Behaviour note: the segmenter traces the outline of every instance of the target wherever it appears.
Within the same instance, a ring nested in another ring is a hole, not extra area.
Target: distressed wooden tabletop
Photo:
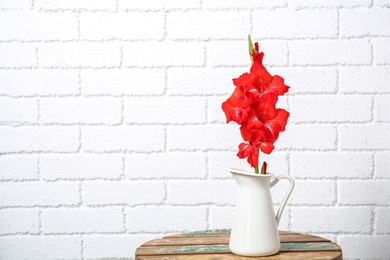
[[[275,255],[266,257],[244,257],[235,255],[231,253],[228,247],[230,232],[227,228],[222,230],[216,230],[198,231],[179,234],[168,236],[162,238],[149,241],[140,246],[136,251],[136,260],[166,260],[171,259],[175,260],[188,259],[210,260],[223,259],[231,260],[254,259],[269,259],[273,260],[284,259],[342,259],[342,249],[336,244],[327,239],[320,237],[311,235],[285,231],[279,231],[281,243],[281,248],[279,253]]]

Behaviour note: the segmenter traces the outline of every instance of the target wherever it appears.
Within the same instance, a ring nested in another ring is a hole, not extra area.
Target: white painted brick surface
[[[164,13],[134,13],[130,16],[127,12],[119,13],[91,12],[93,13],[85,13],[80,15],[80,30],[81,38],[90,40],[113,39],[118,38],[116,39],[136,40],[140,39],[159,40],[163,38],[164,34]],[[140,23],[144,26],[139,26]]]
[[[303,10],[297,11],[287,10],[253,11],[253,23],[254,31],[259,33],[259,38],[278,38],[276,39],[285,38],[317,38],[318,36],[327,38],[337,36],[337,12],[333,10],[328,10],[324,9],[319,11]],[[287,22],[295,25],[292,27],[286,25],[286,20]],[[306,22],[310,20],[310,23]]]
[[[196,98],[192,97],[186,98],[181,97],[179,98],[147,97],[143,98],[139,97],[134,98],[124,98],[124,122],[134,124],[134,123],[157,124],[174,124],[197,123],[204,123],[206,115],[206,104],[204,98]]]
[[[83,199],[86,205],[107,205],[116,204],[139,205],[155,203],[161,203],[164,199],[166,191],[162,182],[156,182],[152,183],[143,181],[141,182],[126,181],[121,183],[115,182],[88,182],[83,185]]]
[[[78,28],[77,15],[74,13],[42,13],[34,11],[2,11],[2,14],[0,18],[0,23],[2,26],[0,29],[0,40],[25,40],[29,41],[34,40],[74,40],[78,38]]]
[[[50,98],[40,99],[40,122],[44,124],[56,123],[59,124],[74,124],[78,123],[83,124],[103,124],[108,125],[119,124],[121,120],[122,106],[120,98],[109,98],[58,98],[54,99]]]
[[[131,232],[174,232],[186,230],[202,230],[206,229],[206,207],[193,207],[183,206],[179,207],[159,206],[161,207],[153,206],[146,207],[140,207],[128,208],[126,212],[127,218],[127,230]]]
[[[375,163],[376,167],[375,172],[376,176],[380,178],[385,178],[389,179],[390,177],[390,153],[386,152],[381,152],[383,153],[377,153],[375,157]]]
[[[377,96],[374,98],[375,106],[375,120],[379,121],[380,122],[390,122],[390,95],[385,95],[383,96]]]
[[[338,208],[331,207],[317,208],[307,208],[309,207],[297,208],[293,207],[291,211],[292,225],[292,229],[302,232],[308,233],[331,232],[337,233],[341,232],[356,233],[363,233],[368,234],[371,230],[371,220],[372,216],[371,209],[367,207],[363,208],[344,207]]]
[[[140,151],[145,152],[160,151],[164,150],[164,143],[165,139],[164,134],[164,130],[161,126],[147,127],[142,126],[116,127],[96,127],[84,127],[82,132],[83,144],[82,149],[86,151],[98,152],[127,151]]]
[[[37,59],[36,52],[37,46],[36,44],[16,43],[0,43],[0,67],[7,68],[29,68],[37,66]]]
[[[138,96],[141,95],[145,96],[162,95],[164,92],[165,86],[164,82],[165,78],[165,73],[163,69],[86,69],[81,70],[81,90],[84,95],[113,95],[117,96],[124,95],[134,95]]]
[[[388,46],[390,43],[390,39],[386,38],[382,39],[376,39],[373,41],[374,53],[374,60],[376,64],[390,64],[390,52],[389,48],[385,47]]]
[[[133,259],[135,249],[145,241],[178,232],[231,227],[237,185],[225,167],[250,168],[246,161],[237,158],[238,146],[242,141],[237,123],[227,124],[221,105],[234,90],[233,80],[251,69],[246,40],[249,33],[265,53],[264,64],[272,75],[280,75],[291,88],[288,94],[280,98],[277,107],[285,108],[291,113],[286,130],[280,136],[271,155],[261,155],[260,160],[267,160],[269,173],[292,175],[296,180],[296,186],[281,221],[280,229],[314,233],[340,243],[345,259],[385,259],[389,258],[390,152],[390,61],[389,0],[276,0],[272,1],[198,0],[1,0],[0,5],[0,259]],[[270,190],[277,209],[289,184],[284,180]]]
[[[368,40],[360,39],[353,39],[351,40],[336,41],[334,40],[323,40],[301,41],[293,42],[289,44],[290,52],[290,58],[293,65],[334,65],[338,64],[355,65],[366,65],[370,64],[371,58],[371,47]],[[359,53],[359,55],[355,54]]]
[[[135,255],[128,252],[135,252],[135,251],[139,245],[144,243],[157,237],[163,237],[163,235],[149,234],[141,235],[137,235],[110,234],[106,235],[87,235],[83,237],[83,243],[85,250],[85,255],[86,259],[112,259],[133,257]]]
[[[39,231],[39,219],[38,215],[39,213],[37,209],[2,209],[0,212],[0,235],[9,234],[13,234],[20,233],[27,234],[37,234]]]
[[[249,34],[250,17],[248,12],[232,12],[224,11],[220,12],[210,11],[196,11],[198,12],[174,13],[167,14],[167,33],[169,39],[199,39],[206,40],[211,38],[216,39],[243,39],[238,35]]]
[[[181,179],[198,178],[204,178],[207,171],[207,159],[205,154],[199,152],[191,153],[184,152],[180,153],[173,152],[166,154],[160,154],[160,153],[141,155],[130,155],[126,156],[126,174],[127,178],[132,179],[149,179],[158,178],[162,179],[167,178],[177,178]]]
[[[38,157],[34,155],[9,155],[0,157],[0,180],[27,180],[38,179]]]
[[[291,122],[295,122],[299,123],[306,122],[366,122],[371,120],[371,105],[372,107],[371,97],[365,96],[344,96],[334,97],[326,95],[320,96],[298,96],[290,98],[290,103],[291,111],[290,116]]]
[[[174,205],[183,205],[187,204],[192,205],[209,203],[213,203],[219,205],[233,205],[235,201],[236,193],[236,184],[232,181],[194,181],[190,182],[186,181],[170,181],[168,184],[168,190],[167,203]]]
[[[372,176],[373,168],[373,157],[371,153],[345,152],[315,152],[309,153],[301,152],[297,152],[291,155],[291,172],[293,177],[314,179],[329,178],[359,178],[366,179]]]
[[[47,43],[39,45],[38,50],[38,54],[39,64],[44,67],[61,67],[65,68],[72,67],[89,67],[93,68],[106,67],[118,67],[120,63],[120,45],[114,42],[96,43],[98,42],[81,42],[77,43],[73,42],[68,42],[64,43]]]
[[[340,191],[339,199],[339,203],[343,205],[369,205],[373,204],[386,206],[390,205],[390,180],[385,180],[371,181],[367,180],[365,181],[349,181],[351,182],[343,181],[339,181],[339,193]],[[364,196],[358,196],[358,194],[367,194]]]
[[[85,233],[98,232],[96,233],[105,232],[119,232],[124,231],[124,215],[121,207],[107,207],[109,208],[99,209],[82,208],[78,209],[45,209],[42,213],[42,229],[45,234],[60,233]]]
[[[81,259],[81,238],[78,236],[34,236],[22,237],[16,236],[14,237],[0,237],[0,251],[5,259],[46,259],[48,260],[57,258],[72,259]]]
[[[0,124],[18,125],[23,124],[28,124],[28,123],[32,124],[38,122],[38,103],[36,99],[22,99],[4,98],[0,98]]]
[[[340,128],[340,147],[345,150],[360,149],[388,149],[390,146],[390,135],[388,134],[390,130],[390,124],[370,124],[368,125],[364,125],[358,126],[350,125],[344,126]]]
[[[4,70],[0,71],[0,78],[2,79],[0,83],[0,95],[6,95],[15,97],[26,96],[40,96],[57,95],[61,96],[66,95],[75,95],[79,94],[78,72],[75,70],[37,70]]]
[[[79,145],[79,141],[80,131],[74,127],[25,127],[21,128],[1,127],[0,130],[0,152],[19,152],[26,151],[30,152],[37,151],[52,151],[77,152]]]
[[[53,183],[34,182],[18,183],[5,183],[0,183],[0,196],[2,199],[0,202],[0,207],[9,206],[23,206],[27,207],[32,205],[37,206],[49,206],[76,205],[80,202],[79,185],[78,183],[59,182]]]
[[[204,65],[204,44],[200,43],[187,43],[171,41],[172,42],[163,42],[161,43],[152,41],[150,42],[138,42],[125,44],[123,48],[123,65],[127,67],[152,67],[175,66],[186,66],[197,67]]]
[[[343,249],[343,256],[347,259],[388,259],[389,256],[388,251],[388,246],[390,242],[390,235],[379,236],[357,235],[342,235],[338,237],[338,241],[341,247],[349,249],[347,252]]]
[[[117,155],[90,155],[92,154],[76,155],[44,155],[40,156],[40,173],[42,178],[46,180],[73,179],[119,179],[123,171],[123,160],[121,156]]]
[[[388,26],[382,26],[390,23],[390,10],[386,9],[373,9],[369,10],[365,9],[359,10],[340,10],[340,22],[341,26],[340,30],[342,36],[368,36],[366,35],[375,36],[390,36],[390,30]]]
[[[362,67],[348,66],[340,69],[340,91],[346,93],[390,93],[389,83],[390,85],[390,80],[388,76],[390,72],[390,66],[385,66],[376,68],[370,67]]]

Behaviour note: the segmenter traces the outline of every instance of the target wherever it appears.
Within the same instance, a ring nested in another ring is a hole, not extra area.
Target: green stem
[[[255,174],[259,174],[259,163],[255,168]],[[259,148],[258,155],[258,160],[260,163],[260,152],[261,152]]]

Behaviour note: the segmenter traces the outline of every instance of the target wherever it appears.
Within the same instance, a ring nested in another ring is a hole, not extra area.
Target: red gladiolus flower
[[[250,53],[253,63],[249,73],[243,73],[240,77],[233,79],[233,83],[236,87],[232,95],[222,104],[222,108],[225,113],[227,122],[234,121],[240,125],[241,137],[248,143],[241,143],[239,146],[238,158],[247,158],[249,164],[258,169],[258,161],[259,150],[269,155],[274,149],[274,143],[279,136],[279,133],[284,131],[289,115],[286,110],[276,108],[278,97],[288,92],[289,86],[284,84],[284,79],[278,75],[272,76],[266,69],[262,63],[264,53],[259,51],[259,47],[257,42],[252,46],[250,38]]]

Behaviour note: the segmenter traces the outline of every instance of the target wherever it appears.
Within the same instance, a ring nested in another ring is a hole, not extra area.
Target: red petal
[[[272,81],[270,84],[267,89],[265,89],[264,93],[271,93],[279,95],[283,95],[288,91],[290,87],[284,84],[284,79],[281,77],[277,75],[274,75]]]

